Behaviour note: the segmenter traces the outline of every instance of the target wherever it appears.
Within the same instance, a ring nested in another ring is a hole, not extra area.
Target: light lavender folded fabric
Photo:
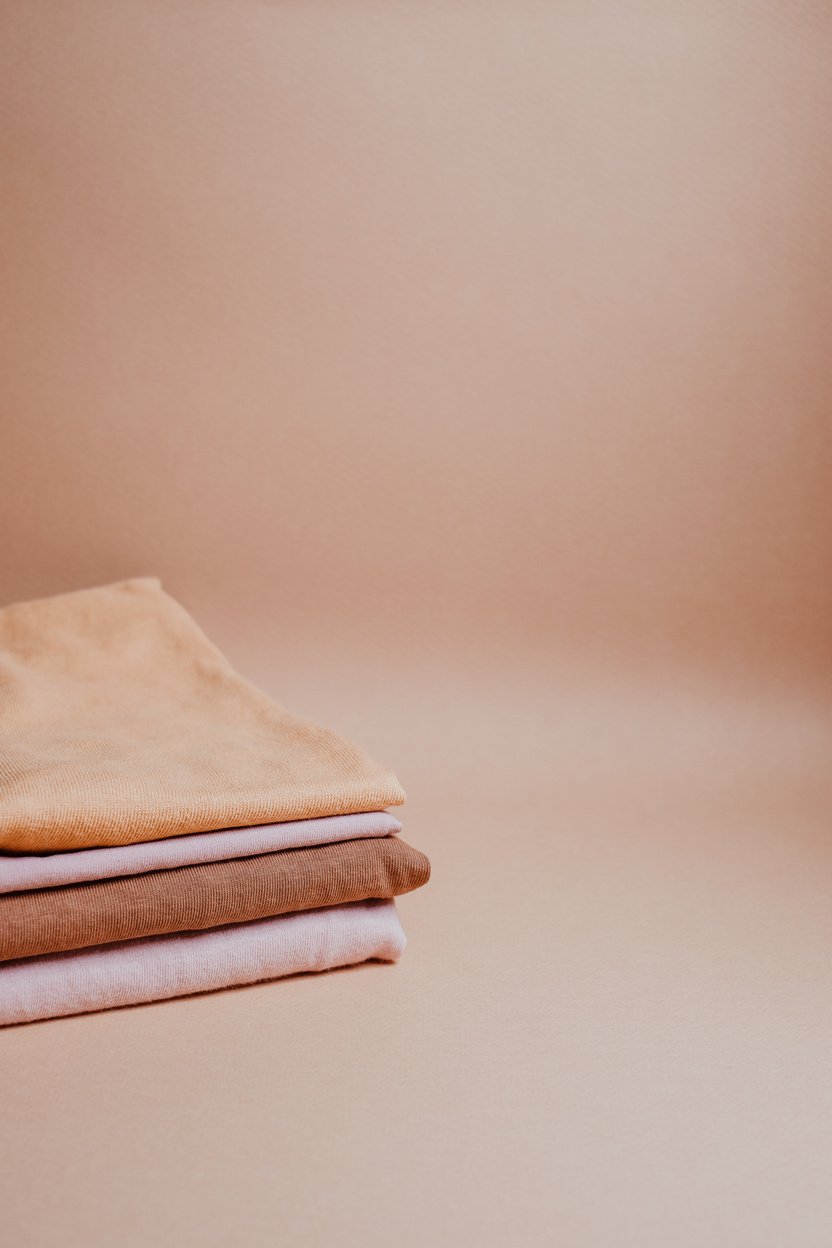
[[[192,933],[135,940],[68,953],[23,959],[0,966],[0,1026],[176,997],[303,972],[320,971],[373,959],[396,961],[407,943],[392,901],[366,901]]]
[[[126,845],[41,855],[0,854],[0,894],[144,873],[161,869],[246,857],[282,850],[363,838],[388,836],[401,831],[402,824],[386,811],[378,811],[223,830]]]

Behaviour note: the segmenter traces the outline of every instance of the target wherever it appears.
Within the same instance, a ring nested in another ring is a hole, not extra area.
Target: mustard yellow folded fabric
[[[401,803],[405,797],[394,775],[336,734],[295,717],[236,674],[187,613],[150,577],[11,606],[0,610],[0,850],[38,852],[127,844],[216,829],[377,810]]]

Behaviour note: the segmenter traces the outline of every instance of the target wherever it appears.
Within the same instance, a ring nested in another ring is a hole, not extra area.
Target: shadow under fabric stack
[[[406,943],[392,899],[427,882],[429,861],[397,836],[402,826],[385,810],[405,797],[395,777],[339,736],[296,718],[238,676],[183,609],[152,579],[139,579],[0,609],[0,1025],[150,1001],[374,959],[395,961]]]

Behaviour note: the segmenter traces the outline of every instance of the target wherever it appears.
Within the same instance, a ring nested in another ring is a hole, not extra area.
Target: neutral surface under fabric
[[[386,836],[401,832],[401,823],[386,811],[358,814],[223,830],[128,845],[41,855],[0,854],[0,894],[138,874],[186,865],[226,860],[287,849],[354,839]]]
[[[0,850],[40,852],[127,844],[195,832],[377,810],[400,804],[405,797],[394,775],[334,733],[296,718],[239,676],[181,606],[165,593],[156,579],[140,578],[0,609]]]
[[[430,868],[426,857],[395,836],[348,841],[233,860],[189,866],[129,877],[0,896],[0,961],[170,933],[201,929],[367,899],[388,899],[415,889],[427,881]]]
[[[0,1026],[183,996],[303,972],[320,971],[373,959],[396,961],[405,947],[405,937],[392,901],[368,901],[223,927],[202,932],[152,938],[7,963],[0,968]]]

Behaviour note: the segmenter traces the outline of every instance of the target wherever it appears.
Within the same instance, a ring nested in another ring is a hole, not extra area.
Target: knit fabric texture
[[[405,796],[392,773],[374,763],[363,751],[328,730],[300,720],[239,677],[181,606],[164,593],[157,579],[140,578],[0,609],[0,850],[40,852],[127,844],[196,832],[376,810],[403,802]]]
[[[136,844],[40,855],[0,853],[0,894],[137,874],[198,863],[220,861],[294,848],[361,838],[388,836],[400,832],[402,825],[388,812],[381,811],[194,834]]]
[[[367,902],[273,918],[185,935],[165,936],[7,963],[0,967],[0,1026],[165,999],[304,972],[319,971],[373,959],[395,961],[404,950],[405,938],[392,902]]]
[[[0,961],[176,932],[190,931],[366,899],[388,899],[417,888],[428,880],[430,867],[427,858],[395,836],[349,841],[115,879],[0,896]]]

